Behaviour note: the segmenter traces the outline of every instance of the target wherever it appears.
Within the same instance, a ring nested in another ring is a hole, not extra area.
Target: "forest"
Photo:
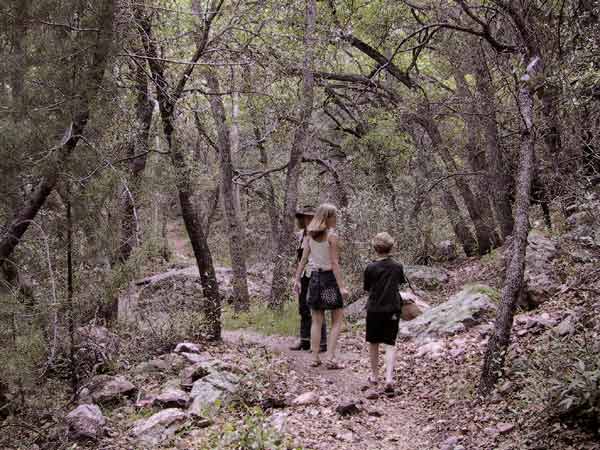
[[[600,0],[4,0],[0,12],[0,449],[192,449],[335,450],[600,449]],[[336,206],[333,227],[324,219],[329,253],[344,308],[339,339],[335,314],[327,324],[331,360],[337,344],[339,363],[317,366],[318,354],[291,350],[301,332],[302,298],[294,276],[303,251],[316,257],[311,223],[302,236],[302,217],[320,215],[322,204]],[[409,284],[400,286],[402,303],[412,305],[415,313],[394,328],[393,389],[370,392],[369,337],[372,290],[365,292],[365,269],[381,256],[374,237],[384,231],[393,238],[392,259],[401,264]]]

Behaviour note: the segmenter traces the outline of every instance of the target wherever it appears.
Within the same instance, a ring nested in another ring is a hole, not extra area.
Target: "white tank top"
[[[322,241],[317,241],[309,236],[308,240],[310,251],[308,265],[308,273],[309,277],[312,271],[319,270],[327,271],[332,270],[330,252],[330,245],[327,237]]]

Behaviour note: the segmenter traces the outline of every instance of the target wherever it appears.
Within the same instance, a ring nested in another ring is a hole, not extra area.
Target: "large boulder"
[[[161,393],[155,398],[154,403],[157,406],[161,408],[185,408],[189,405],[190,399],[189,394],[179,389],[170,386],[166,386]]]
[[[228,371],[219,369],[215,365],[208,367],[209,374],[194,382],[190,395],[192,402],[189,411],[192,415],[202,416],[205,412],[210,410],[218,404],[223,405],[231,402],[239,390],[241,380],[239,376]]]
[[[400,335],[408,338],[412,338],[422,342],[441,337],[448,336],[460,333],[482,322],[498,308],[493,298],[497,296],[497,292],[489,286],[478,284],[468,286],[458,293],[452,296],[447,302],[424,311],[422,315],[409,322],[401,322],[400,327]]]
[[[103,436],[105,431],[106,420],[98,406],[93,404],[84,404],[79,406],[67,415],[66,420],[69,430],[69,434],[72,439],[96,440]]]
[[[188,418],[185,412],[180,409],[174,408],[170,408],[153,415],[147,419],[141,419],[135,423],[131,431],[131,435],[141,444],[154,448],[166,440],[174,436],[176,432],[185,426]]]
[[[528,237],[528,243],[526,253],[526,259],[524,277],[524,291],[521,300],[521,305],[530,308],[536,307],[547,300],[558,291],[560,284],[553,267],[553,261],[558,254],[558,247],[555,241],[538,232],[531,232]]]
[[[447,271],[441,267],[437,267],[414,265],[409,265],[404,267],[405,274],[410,281],[421,288],[429,290],[434,290],[439,288],[446,284],[449,280],[449,275]]]
[[[101,404],[111,404],[120,402],[125,397],[131,397],[137,392],[137,388],[128,380],[122,376],[98,375],[92,379],[84,389],[80,392],[80,400]]]
[[[435,259],[442,262],[453,261],[458,257],[458,253],[456,244],[450,240],[445,240],[439,242],[435,244],[435,250],[434,248],[435,255]]]

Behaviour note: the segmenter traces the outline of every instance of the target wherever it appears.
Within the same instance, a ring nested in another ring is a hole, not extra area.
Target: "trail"
[[[293,337],[265,336],[249,330],[224,331],[224,341],[228,344],[261,346],[287,363],[289,371],[286,387],[295,396],[312,390],[320,396],[319,404],[283,409],[287,423],[286,432],[293,436],[305,448],[320,450],[375,450],[386,449],[409,450],[432,450],[437,447],[423,434],[422,413],[404,395],[399,377],[398,394],[392,398],[381,397],[376,400],[368,400],[361,388],[365,385],[367,356],[346,335],[340,340],[341,348],[337,359],[346,367],[341,370],[328,370],[322,366],[317,368],[310,367],[311,357],[309,352],[288,350],[295,341]],[[334,411],[338,405],[350,401],[360,402],[361,414],[343,418]]]

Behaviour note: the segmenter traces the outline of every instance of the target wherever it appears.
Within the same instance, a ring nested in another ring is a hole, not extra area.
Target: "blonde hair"
[[[337,208],[333,205],[328,203],[324,203],[318,207],[315,216],[309,225],[307,229],[308,233],[313,239],[318,240],[323,238],[326,233],[328,229],[327,221],[332,217],[335,217],[337,214]]]
[[[395,241],[389,233],[385,232],[378,233],[373,239],[372,242],[373,247],[378,254],[385,254],[389,253],[394,246],[395,245]]]

